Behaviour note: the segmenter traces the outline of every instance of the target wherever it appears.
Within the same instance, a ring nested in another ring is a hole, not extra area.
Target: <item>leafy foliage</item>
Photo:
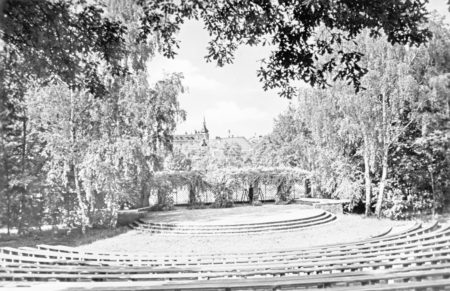
[[[291,189],[294,183],[300,183],[312,175],[307,171],[301,170],[297,168],[285,167],[253,167],[237,168],[229,167],[210,171],[164,171],[156,172],[152,180],[153,189],[164,192],[166,196],[159,199],[158,204],[164,205],[166,198],[170,196],[173,191],[178,189],[187,187],[189,191],[191,206],[202,202],[202,194],[208,191],[213,193],[214,197],[213,207],[233,207],[233,194],[239,189],[258,188],[263,185],[272,185],[279,188],[276,194],[277,199],[281,201],[286,201],[290,199]],[[259,200],[256,196],[254,201]]]
[[[383,84],[394,76],[407,75],[409,79],[401,81],[393,96],[403,92],[409,98],[416,83],[426,87],[426,101],[415,118],[403,112],[412,112],[411,104],[397,104],[391,108],[403,110],[389,125],[407,125],[408,131],[420,126],[424,129],[420,135],[402,139],[397,151],[410,150],[407,158],[398,161],[402,166],[417,157],[421,171],[429,176],[412,187],[416,193],[430,193],[434,204],[446,195],[448,187],[448,140],[444,133],[448,125],[447,113],[438,106],[448,106],[448,30],[439,21],[423,26],[427,16],[422,1],[308,1],[300,3],[285,1],[170,1],[36,0],[24,1],[2,0],[0,4],[0,195],[5,202],[0,210],[5,224],[22,230],[45,223],[63,223],[82,227],[114,225],[117,209],[125,204],[145,206],[154,191],[164,204],[171,204],[170,193],[176,183],[172,178],[155,183],[155,173],[163,169],[163,157],[172,150],[173,134],[177,121],[185,117],[176,99],[183,90],[180,74],[169,75],[152,86],[147,81],[146,62],[158,49],[172,58],[178,45],[176,34],[185,19],[201,18],[212,37],[208,47],[207,60],[223,65],[232,62],[235,50],[242,45],[271,45],[273,52],[263,63],[258,73],[265,89],[282,88],[281,96],[292,97],[295,93],[295,82],[299,80],[322,87],[339,80],[351,83],[356,90],[367,85],[367,95],[345,94],[343,98],[376,95],[377,82]],[[365,132],[375,132],[365,142],[352,122],[342,112],[338,96],[323,92],[303,100],[304,108],[314,108],[313,113],[296,109],[281,120],[275,135],[260,147],[263,153],[249,159],[237,145],[229,144],[216,156],[200,153],[173,159],[169,168],[179,170],[202,165],[210,171],[228,167],[242,167],[248,164],[303,167],[314,173],[310,178],[322,193],[358,192],[359,188],[344,185],[358,185],[361,180],[360,144],[366,144],[371,178],[377,183],[379,132],[372,127]],[[376,49],[361,48],[351,43],[365,27],[369,37],[385,35],[387,43],[419,45],[428,39],[432,30],[435,34],[428,47],[421,46],[411,62],[412,71],[397,70],[395,61],[387,70],[372,74],[377,64],[370,64],[362,54]],[[231,190],[235,185],[269,183],[278,184],[281,199],[288,199],[290,184],[296,179],[284,172],[274,176],[264,169],[254,173],[244,168],[240,173],[222,173],[215,182],[218,206],[229,204]],[[208,184],[201,174],[194,174],[183,181],[190,189],[192,203],[201,201],[199,194]],[[389,189],[404,182],[392,175],[385,179]],[[366,113],[369,121],[376,120],[376,110]],[[392,146],[384,156],[397,156]],[[304,151],[314,158],[304,158]]]
[[[176,35],[185,19],[201,19],[211,36],[208,48],[207,61],[216,61],[219,66],[232,62],[237,48],[241,45],[269,45],[273,47],[271,55],[263,61],[258,75],[263,83],[264,90],[280,87],[282,96],[290,97],[295,96],[295,82],[301,80],[312,85],[323,87],[328,86],[327,72],[334,72],[334,78],[348,81],[353,84],[357,92],[361,87],[360,80],[367,70],[360,65],[362,54],[356,50],[345,50],[336,47],[344,42],[353,40],[366,27],[369,31],[371,37],[380,36],[383,29],[390,44],[395,43],[417,45],[425,42],[430,36],[429,30],[422,27],[427,15],[424,1],[384,1],[380,2],[351,0],[329,1],[209,1],[194,0],[175,2],[161,0],[151,1],[140,0],[139,4],[143,7],[145,15],[142,19],[141,38],[151,33],[158,33],[163,40],[161,49],[166,56],[173,57],[179,45]],[[319,57],[332,53],[337,54],[323,64],[316,63]],[[317,31],[320,26],[330,32],[324,36]]]
[[[27,106],[29,111],[31,124],[37,135],[44,143],[44,152],[47,159],[45,169],[50,186],[66,189],[63,193],[75,193],[77,204],[75,208],[81,220],[73,223],[85,226],[105,225],[110,226],[115,225],[116,214],[120,204],[127,202],[137,205],[147,202],[152,185],[150,181],[152,174],[158,167],[160,153],[171,149],[172,135],[178,117],[185,115],[179,108],[177,97],[182,88],[180,76],[176,74],[160,81],[152,89],[147,82],[145,72],[139,72],[134,75],[119,79],[115,85],[118,92],[107,99],[99,99],[85,91],[73,91],[63,83],[45,87],[38,87],[27,95]]]
[[[189,203],[192,204],[202,203],[200,193],[206,191],[212,187],[205,179],[204,173],[197,171],[159,171],[161,172],[156,172],[151,182],[154,189],[159,190],[164,190],[168,194],[175,190],[180,188],[187,187],[189,192]],[[158,201],[158,204],[164,204],[163,201]],[[160,188],[165,186],[165,189]]]
[[[110,71],[116,74],[121,74],[123,69],[119,62],[125,53],[124,36],[126,29],[120,22],[113,21],[104,16],[103,9],[94,3],[88,4],[83,1],[47,1],[34,0],[30,1],[5,1],[2,12],[2,37],[8,48],[15,57],[23,62],[27,74],[50,81],[55,75],[73,89],[87,88],[93,95],[102,96],[106,93],[98,69],[101,64],[100,60],[107,62]]]
[[[238,143],[234,142],[226,142],[218,148],[211,148],[205,147],[194,149],[189,150],[186,154],[187,158],[189,159],[194,170],[205,170],[212,171],[229,167],[241,167],[249,164],[248,158],[249,160],[248,154],[243,152],[241,147]]]
[[[357,47],[366,55],[360,60],[369,70],[361,80],[366,90],[356,93],[343,82],[335,82],[332,89],[303,90],[297,102],[276,120],[273,132],[258,145],[253,162],[264,164],[299,166],[312,172],[312,192],[320,197],[340,196],[351,199],[355,202],[364,201],[366,213],[370,213],[376,201],[377,216],[383,214],[393,218],[407,218],[413,213],[437,212],[448,202],[449,160],[449,141],[448,136],[450,104],[448,100],[449,92],[448,61],[450,60],[447,49],[450,29],[435,16],[428,26],[434,34],[429,46],[407,49],[403,46],[389,44],[387,38],[372,39],[367,31],[357,37],[357,43],[343,43],[343,47]]]

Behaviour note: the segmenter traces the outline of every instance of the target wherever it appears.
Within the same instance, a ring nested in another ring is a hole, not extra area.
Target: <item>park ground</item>
[[[127,227],[122,227],[110,230],[91,230],[84,236],[75,231],[68,234],[66,231],[55,233],[50,231],[33,233],[23,237],[3,237],[0,241],[0,246],[34,246],[38,244],[53,244],[77,247],[82,250],[107,252],[148,253],[172,254],[176,253],[183,254],[189,253],[194,254],[266,251],[293,249],[317,245],[357,241],[382,233],[392,228],[392,232],[398,232],[410,227],[416,222],[430,223],[429,217],[418,220],[395,221],[387,219],[380,219],[354,214],[339,214],[336,221],[326,224],[298,230],[266,233],[214,235],[203,236],[187,235],[154,234],[132,230]],[[283,205],[266,204],[258,207],[243,205],[232,208],[218,209],[197,209],[191,210],[179,207],[172,211],[160,212],[150,212],[145,219],[154,222],[188,223],[195,224],[230,224],[275,221],[304,217],[318,211],[307,206],[297,204]]]

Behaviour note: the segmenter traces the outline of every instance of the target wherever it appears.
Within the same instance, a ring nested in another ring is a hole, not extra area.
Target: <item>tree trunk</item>
[[[166,198],[165,200],[166,194],[165,196],[166,192],[160,189],[158,189],[157,192],[157,204],[160,205],[164,205],[165,203]]]
[[[145,184],[143,186],[142,184],[140,201],[140,207],[147,207],[149,206],[149,202],[150,192],[148,188]]]
[[[371,214],[371,209],[370,211],[371,205],[371,183],[372,183],[370,175],[370,165],[369,154],[368,139],[366,136],[364,139],[364,168],[365,188],[365,194],[366,198],[365,205],[365,215],[368,216]]]
[[[192,205],[193,205],[197,203],[196,198],[196,194],[195,187],[193,185],[189,185],[188,189],[189,191],[189,204]]]
[[[379,191],[377,200],[376,211],[376,215],[379,219],[381,216],[381,210],[384,197],[384,191],[386,183],[386,179],[388,170],[388,151],[386,148],[383,153],[382,162],[382,173],[379,186]]]
[[[305,192],[305,196],[306,198],[310,198],[312,197],[311,194],[311,184],[309,179],[305,179],[304,184]]]
[[[26,165],[26,144],[27,140],[26,138],[27,124],[27,120],[24,112],[24,115],[22,121],[22,131],[21,160],[21,171],[22,179],[26,178],[25,177]],[[21,234],[23,231],[23,226],[24,216],[26,212],[26,194],[27,188],[23,186],[22,186],[20,198],[19,202],[20,208],[20,213],[18,229],[18,233]]]
[[[437,201],[436,203],[437,198],[435,192],[435,185],[433,171],[430,169],[428,169],[430,175],[431,181],[432,195],[433,199],[432,210],[432,215],[434,216],[436,213],[436,209]]]
[[[138,162],[141,169],[140,180],[141,187],[140,188],[140,207],[146,207],[150,206],[149,200],[151,193],[151,186],[149,182],[152,178],[152,172],[150,171],[150,167],[147,162],[146,159],[145,155],[139,149],[135,149],[135,154],[138,158]],[[153,156],[153,169],[155,166],[155,161]]]
[[[86,225],[88,221],[86,214],[86,208],[82,197],[81,186],[80,188],[76,159],[76,154],[75,147],[77,142],[76,135],[76,130],[75,126],[74,119],[75,114],[74,109],[75,106],[73,98],[73,93],[74,92],[70,91],[70,102],[71,106],[70,111],[70,125],[72,144],[72,162],[75,188],[79,207],[79,213],[81,221],[81,230],[84,235],[86,231]]]
[[[7,234],[10,235],[11,222],[10,217],[11,219],[11,196],[9,188],[9,166],[7,152],[5,144],[5,140],[3,128],[3,123],[0,123],[0,132],[2,151],[2,155],[4,171],[4,186],[6,197],[6,202],[7,228]]]
[[[86,215],[86,208],[82,198],[82,195],[81,190],[78,179],[78,172],[75,165],[74,166],[74,175],[75,185],[77,196],[78,204],[80,209],[81,227],[82,234],[86,234],[86,225],[88,222],[88,218]]]
[[[284,188],[284,182],[281,182],[277,187],[277,191],[276,195],[278,199],[278,201],[283,201],[287,200],[285,198],[284,192],[283,194]]]
[[[22,174],[25,174],[26,166],[26,146],[27,138],[26,140],[27,123],[27,119],[25,115],[23,118],[22,128],[23,132],[22,141]]]
[[[381,215],[381,211],[384,195],[385,183],[387,175],[388,167],[389,140],[388,137],[387,110],[387,105],[386,94],[382,94],[382,127],[381,131],[382,149],[382,173],[379,185],[379,191],[377,200],[376,211],[376,215],[379,219]]]
[[[251,185],[248,190],[248,199],[249,201],[247,202],[251,203],[253,202],[254,190],[254,189]]]

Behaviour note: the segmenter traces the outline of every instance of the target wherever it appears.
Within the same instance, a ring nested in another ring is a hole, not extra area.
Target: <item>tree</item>
[[[420,103],[419,98],[422,88],[410,71],[409,67],[415,56],[416,50],[407,50],[401,45],[392,45],[383,37],[376,39],[371,38],[369,32],[366,31],[356,38],[356,43],[345,43],[342,49],[357,47],[364,55],[362,61],[368,72],[361,80],[361,84],[367,89],[360,92],[355,92],[346,86],[339,84],[333,88],[335,92],[330,94],[340,95],[336,101],[343,115],[350,119],[356,134],[361,137],[363,148],[364,172],[366,200],[366,215],[370,214],[371,204],[372,176],[371,172],[376,173],[379,160],[381,172],[379,178],[376,214],[380,217],[388,170],[389,153],[392,146],[406,129],[409,124],[402,124],[400,120],[403,111],[408,110],[408,120],[415,120]]]
[[[226,142],[217,147],[199,147],[195,149],[191,149],[186,155],[192,163],[192,169],[201,171],[205,170],[213,170],[220,169],[228,167],[241,167],[246,163],[245,157],[246,157],[242,150],[241,146],[235,142]]]
[[[217,162],[219,167],[238,167],[242,166],[244,161],[243,159],[243,155],[241,146],[236,143],[232,142],[230,143],[225,143],[222,150],[223,154],[223,156],[219,157]]]
[[[269,135],[263,138],[256,146],[253,156],[254,164],[260,166],[289,166],[300,167],[306,169],[311,169],[311,168],[306,160],[308,156],[305,152],[311,147],[308,147],[309,137],[310,133],[305,125],[304,121],[299,118],[298,108],[290,106],[287,111],[279,115],[277,119],[275,120],[273,132]]]
[[[90,201],[89,193],[84,195],[83,187],[80,174],[82,167],[82,162],[89,146],[90,141],[93,135],[90,117],[95,111],[95,108],[100,105],[98,101],[95,101],[91,95],[81,91],[72,91],[62,83],[60,84],[42,88],[38,88],[29,94],[28,103],[32,125],[39,131],[40,138],[45,141],[45,153],[49,160],[49,169],[47,174],[51,183],[62,183],[70,186],[76,194],[78,203],[78,213],[83,233],[87,224],[89,224],[88,213],[88,204]]]
[[[419,47],[415,53],[410,72],[423,87],[422,98],[419,109],[414,120],[410,120],[408,114],[403,114],[402,125],[409,125],[405,132],[400,137],[392,151],[392,158],[389,163],[391,167],[396,169],[392,174],[390,186],[396,189],[396,196],[402,198],[397,200],[397,205],[414,212],[427,212],[431,210],[433,214],[440,210],[448,201],[448,188],[450,161],[448,154],[450,143],[447,132],[449,127],[450,113],[448,72],[450,68],[450,55],[447,48],[450,44],[450,29],[440,16],[434,15],[428,25],[429,29],[433,32],[433,36],[428,45]],[[393,211],[385,212],[391,216],[407,216],[409,213],[397,213]]]
[[[144,206],[148,204],[148,200],[151,190],[151,178],[158,165],[160,158],[157,154],[171,149],[173,132],[175,128],[177,118],[185,116],[179,108],[177,97],[182,89],[180,76],[176,74],[158,82],[153,88],[149,86],[145,72],[139,72],[135,75],[116,81],[116,93],[107,99],[99,99],[86,91],[73,91],[63,83],[45,87],[39,87],[27,95],[28,106],[34,127],[39,129],[40,138],[45,141],[45,151],[49,170],[46,175],[55,187],[66,185],[76,194],[77,208],[83,233],[87,225],[99,225],[114,226],[119,203],[128,200]]]
[[[103,64],[99,60],[106,62],[110,67],[110,71],[115,74],[121,74],[123,69],[119,62],[122,58],[125,52],[123,35],[127,29],[120,22],[112,21],[105,16],[103,8],[96,3],[88,3],[84,1],[54,1],[44,0],[18,1],[2,0],[0,6],[1,22],[0,26],[1,34],[6,50],[11,50],[24,65],[26,74],[47,81],[56,76],[72,89],[88,88],[89,92],[97,96],[104,96],[105,88],[101,80],[102,73],[98,68]]]
[[[214,60],[220,65],[232,62],[235,50],[241,45],[271,45],[275,48],[258,72],[265,89],[282,88],[281,96],[293,97],[295,92],[292,81],[302,80],[313,85],[326,86],[328,81],[324,73],[334,70],[336,78],[350,80],[356,89],[360,88],[360,79],[366,71],[358,65],[362,55],[356,51],[335,51],[333,46],[355,38],[365,28],[369,29],[371,36],[378,36],[383,29],[390,43],[417,45],[425,42],[430,35],[427,29],[422,27],[427,15],[424,0],[404,1],[397,0],[382,2],[352,0],[291,2],[287,1],[213,1],[191,0],[178,3],[163,0],[151,1],[138,0],[125,4],[115,1],[109,4],[109,9],[126,8],[131,12],[141,6],[144,13],[140,20],[139,41],[146,43],[149,37],[157,36],[161,39],[159,47],[166,56],[173,57],[179,44],[175,36],[186,19],[202,19],[212,38],[208,47],[207,60]],[[126,41],[123,35],[128,28],[137,26],[111,20],[102,8],[104,1],[61,1],[39,0],[25,1],[1,0],[0,5],[0,16],[2,37],[6,45],[14,47],[23,58],[31,74],[44,78],[55,75],[70,86],[86,86],[95,95],[104,93],[104,86],[99,82],[101,74],[97,69],[100,64],[88,56],[96,55],[109,64],[114,74],[124,73],[120,62],[126,49]],[[334,51],[340,55],[317,67],[316,58]],[[325,38],[317,37],[317,29],[320,25],[332,32]]]
[[[448,71],[448,31],[442,21],[434,20],[427,25],[434,34],[429,45],[416,48],[408,48],[398,45],[390,45],[384,37],[372,39],[367,31],[358,37],[356,43],[346,42],[340,48],[354,50],[356,46],[364,55],[360,61],[369,71],[360,81],[366,89],[356,93],[352,88],[340,81],[335,82],[332,89],[305,90],[301,93],[297,104],[279,117],[274,126],[274,130],[257,148],[257,162],[261,152],[269,153],[263,162],[288,163],[310,170],[318,181],[321,196],[326,197],[327,193],[342,192],[343,187],[351,187],[353,193],[359,192],[361,183],[365,186],[366,215],[371,213],[373,189],[377,189],[376,214],[380,217],[383,207],[392,207],[393,195],[400,193],[412,203],[408,210],[430,209],[426,201],[433,201],[433,212],[438,209],[448,188],[448,171],[444,170],[448,168],[448,138],[446,134],[450,112],[448,76],[442,72]],[[383,203],[387,196],[388,204]],[[363,172],[364,183],[361,178]]]
[[[302,80],[309,84],[324,87],[329,83],[327,72],[334,72],[334,78],[351,82],[357,90],[361,87],[360,79],[367,71],[359,65],[362,54],[355,50],[340,50],[334,45],[353,40],[364,28],[368,29],[371,37],[380,36],[383,29],[389,43],[417,45],[425,42],[430,35],[429,31],[422,26],[426,19],[425,1],[385,1],[381,2],[352,0],[326,1],[205,1],[197,0],[176,2],[157,0],[155,1],[138,1],[145,11],[141,36],[144,37],[151,33],[159,34],[163,41],[161,49],[166,56],[173,57],[179,44],[175,36],[186,19],[201,19],[211,36],[206,57],[207,61],[216,61],[219,66],[232,62],[235,50],[241,45],[271,45],[273,50],[269,58],[263,61],[258,73],[265,89],[280,88],[282,96],[291,97],[295,95],[294,83],[298,80]],[[319,56],[336,54],[321,66],[316,62]],[[319,26],[331,32],[325,36],[320,34]]]
[[[164,168],[168,170],[177,171],[190,171],[192,167],[192,162],[185,154],[180,151],[175,151],[167,158],[165,162],[166,164]]]
[[[301,91],[298,98],[287,111],[282,113],[275,121],[273,131],[258,144],[254,151],[254,162],[258,165],[291,166],[310,171],[312,175],[306,182],[305,186],[307,195],[326,197],[354,198],[359,200],[360,192],[359,186],[360,174],[358,167],[354,163],[354,157],[360,141],[344,115],[339,104],[339,98],[343,98],[342,94],[335,94],[330,90],[305,89]]]
[[[381,215],[381,210],[385,193],[385,188],[389,165],[389,155],[392,147],[397,141],[400,135],[403,134],[410,123],[405,125],[400,122],[403,111],[408,111],[408,118],[412,123],[417,117],[417,113],[420,105],[419,96],[423,91],[420,86],[409,73],[409,66],[400,59],[386,59],[390,56],[379,56],[385,59],[385,67],[381,69],[375,78],[370,81],[374,89],[373,93],[378,94],[381,107],[381,124],[377,125],[380,158],[382,171],[378,188],[379,188],[375,213],[379,218]]]
[[[0,192],[6,196],[7,225],[10,227],[11,207],[18,209],[17,218],[19,232],[28,218],[29,207],[36,198],[33,193],[40,193],[45,188],[41,173],[42,163],[39,152],[42,148],[30,133],[29,117],[24,97],[27,87],[53,85],[62,81],[75,92],[87,89],[97,97],[104,97],[106,93],[106,85],[102,78],[106,75],[123,75],[125,69],[119,62],[128,52],[122,38],[127,30],[118,22],[111,21],[100,7],[80,1],[0,1],[0,34],[2,38],[0,46],[1,69],[0,97],[2,104],[0,108],[0,133],[5,146],[4,158],[6,169],[2,166],[0,170],[2,185]]]

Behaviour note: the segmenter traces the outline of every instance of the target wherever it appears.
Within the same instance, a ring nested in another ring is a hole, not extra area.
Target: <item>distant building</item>
[[[243,137],[238,137],[235,136],[231,137],[227,137],[223,138],[219,137],[215,139],[210,140],[209,143],[209,147],[212,149],[217,149],[215,150],[223,149],[228,143],[228,145],[237,144],[241,148],[242,152],[248,152],[252,150],[252,145],[248,140],[247,138]]]
[[[208,146],[209,136],[209,131],[206,125],[205,119],[203,122],[203,126],[202,130],[192,133],[188,134],[188,133],[180,135],[174,135],[174,150],[185,152]]]
[[[202,150],[209,151],[213,153],[221,150],[227,145],[238,144],[243,152],[248,152],[252,150],[252,145],[247,138],[243,137],[232,136],[226,137],[217,137],[213,139],[210,139],[209,131],[207,127],[205,119],[204,118],[202,129],[199,131],[195,131],[192,133],[187,133],[179,135],[174,135],[174,150],[184,152],[182,153],[187,153],[193,150]]]

